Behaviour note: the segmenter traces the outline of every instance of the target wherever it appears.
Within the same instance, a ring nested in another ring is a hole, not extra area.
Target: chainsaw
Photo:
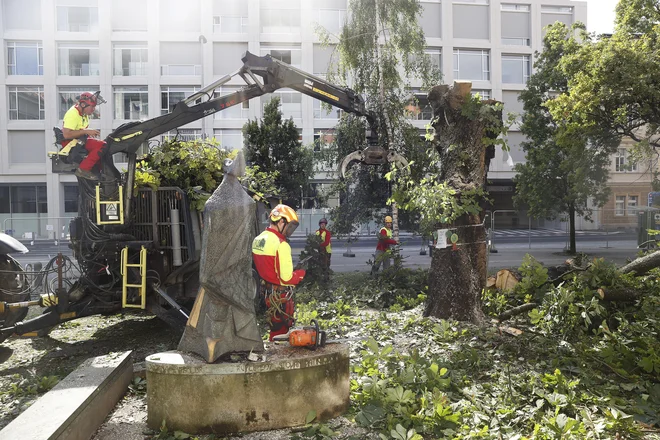
[[[340,343],[355,340],[361,340],[366,339],[361,337],[355,338],[333,339],[329,341],[326,337],[326,332],[320,329],[317,320],[311,320],[312,325],[290,330],[289,334],[273,336],[273,342],[288,342],[291,347],[304,347],[314,350],[327,344]]]

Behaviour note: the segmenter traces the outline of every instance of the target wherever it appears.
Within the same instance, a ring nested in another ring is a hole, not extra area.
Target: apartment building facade
[[[46,152],[54,149],[52,127],[61,125],[62,117],[80,92],[99,90],[108,102],[98,107],[98,116],[90,124],[105,136],[126,121],[156,117],[171,110],[178,101],[240,67],[242,53],[247,50],[260,55],[268,54],[318,76],[326,74],[333,48],[322,46],[314,28],[319,25],[336,35],[347,15],[347,0],[59,0],[2,0],[0,27],[3,45],[0,60],[6,71],[0,78],[0,230],[34,231],[40,236],[57,234],[64,220],[28,220],[69,218],[77,213],[77,185],[74,175],[52,174]],[[458,80],[472,80],[474,93],[504,102],[505,112],[521,112],[522,106],[517,99],[532,71],[534,52],[542,49],[543,27],[558,20],[569,25],[577,21],[586,22],[587,12],[585,1],[555,0],[422,0],[423,13],[419,20],[427,39],[427,51],[442,72],[445,84]],[[224,148],[242,147],[241,129],[246,120],[260,118],[267,95],[180,128],[180,137],[216,137]],[[285,117],[292,117],[305,144],[331,139],[338,115],[336,109],[327,113],[318,100],[287,89],[278,91]],[[489,170],[491,196],[497,209],[511,209],[513,165],[523,161],[522,136],[515,126],[509,135],[510,154],[498,150]],[[423,109],[412,122],[422,131],[432,115]],[[225,85],[218,93],[230,93],[243,85],[239,78]],[[319,174],[313,183],[321,185],[329,181]],[[120,169],[125,158],[115,155]]]

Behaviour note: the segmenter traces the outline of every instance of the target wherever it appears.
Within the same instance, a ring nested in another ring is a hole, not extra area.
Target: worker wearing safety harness
[[[375,259],[371,272],[373,274],[377,273],[382,262],[384,270],[390,267],[390,255],[389,250],[391,245],[395,245],[399,243],[392,238],[392,216],[386,216],[384,220],[385,226],[381,228],[378,237],[378,243],[376,248]]]
[[[329,271],[332,251],[331,246],[331,232],[326,228],[328,222],[326,218],[319,219],[319,228],[315,234],[321,238],[320,251],[322,262],[324,266],[324,277],[327,279],[329,276]]]
[[[294,317],[295,308],[293,294],[293,287],[299,283],[305,275],[305,270],[294,270],[292,260],[291,249],[287,240],[299,225],[298,217],[295,211],[287,205],[279,204],[270,212],[270,226],[253,240],[252,253],[256,269],[262,280],[262,291],[264,295],[267,309],[267,318],[270,328],[270,341],[275,335],[286,334],[295,322]]]
[[[62,134],[64,138],[62,142],[63,149],[71,142],[75,140],[83,144],[88,153],[87,157],[80,162],[79,169],[74,173],[79,177],[92,180],[98,180],[98,177],[93,173],[93,169],[100,159],[100,155],[107,144],[100,139],[96,139],[100,134],[99,130],[93,129],[88,129],[89,123],[89,116],[93,114],[97,105],[106,101],[100,97],[99,93],[83,92],[78,98],[78,102],[67,111],[63,119],[63,125]]]

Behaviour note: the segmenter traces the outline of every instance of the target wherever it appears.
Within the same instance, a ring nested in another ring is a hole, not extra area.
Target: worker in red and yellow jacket
[[[252,253],[256,269],[262,280],[267,310],[267,318],[270,328],[270,341],[275,335],[286,334],[293,325],[295,307],[293,299],[293,287],[299,283],[305,275],[305,270],[294,270],[292,261],[291,248],[287,240],[299,225],[298,217],[295,211],[287,205],[279,204],[270,212],[270,226],[253,240]]]
[[[398,243],[396,240],[392,239],[392,217],[388,215],[384,220],[385,226],[380,229],[378,236],[378,243],[376,248],[375,259],[371,272],[373,274],[377,273],[382,262],[384,270],[390,267],[390,255],[389,250],[391,245],[397,245]]]
[[[331,232],[327,228],[327,224],[328,222],[326,218],[319,219],[319,228],[315,234],[321,238],[320,251],[322,259],[324,266],[326,280],[329,275],[329,271],[331,259],[332,250],[331,245]]]

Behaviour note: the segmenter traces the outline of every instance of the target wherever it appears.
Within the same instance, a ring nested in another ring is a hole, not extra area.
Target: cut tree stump
[[[621,288],[617,289],[608,287],[601,287],[597,291],[602,301],[633,301],[640,297],[640,293],[635,290],[627,288]]]

